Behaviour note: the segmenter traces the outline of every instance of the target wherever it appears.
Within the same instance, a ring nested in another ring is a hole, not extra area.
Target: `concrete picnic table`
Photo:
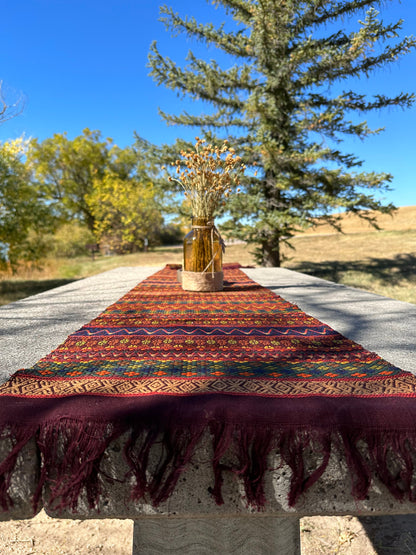
[[[379,515],[367,520],[369,534],[385,532],[384,545],[391,550],[384,553],[398,553],[401,539],[413,541],[416,549],[416,503],[398,502],[375,479],[368,499],[358,502],[349,495],[348,476],[343,462],[335,453],[325,474],[305,495],[295,508],[289,507],[286,499],[290,473],[283,466],[271,472],[266,487],[269,499],[274,500],[267,511],[256,513],[248,510],[235,491],[235,483],[224,481],[225,503],[221,507],[214,505],[208,495],[210,466],[209,457],[202,443],[197,459],[185,473],[172,497],[156,509],[143,503],[134,505],[125,503],[127,483],[109,486],[97,511],[92,511],[85,505],[76,513],[57,514],[49,507],[46,493],[43,501],[46,512],[52,517],[81,518],[127,518],[135,520],[133,544],[133,554],[181,552],[186,554],[207,553],[293,554],[300,553],[299,518],[309,515]],[[340,285],[282,268],[251,268],[242,270],[251,278],[371,351],[375,352],[398,367],[416,374],[416,306]],[[159,267],[123,267],[91,277],[0,307],[0,379],[5,382],[15,370],[29,367],[58,346],[72,333],[101,312],[142,280],[157,271]],[[35,473],[36,456],[29,443],[20,463],[19,479],[13,485],[16,495],[14,510],[0,514],[1,520],[30,518],[32,509],[27,493],[33,486],[31,478]],[[108,449],[106,464],[116,472],[123,467],[120,439]]]

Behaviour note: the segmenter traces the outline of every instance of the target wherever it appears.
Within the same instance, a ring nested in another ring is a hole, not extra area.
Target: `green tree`
[[[135,146],[123,148],[114,145],[112,139],[102,139],[101,132],[84,129],[83,134],[71,140],[64,134],[58,134],[41,142],[34,140],[30,143],[27,159],[28,165],[42,183],[51,202],[56,215],[64,222],[79,219],[94,234],[98,242],[103,241],[118,253],[130,252],[143,247],[145,239],[151,244],[163,224],[156,188],[152,184],[153,162],[150,157],[151,145],[137,136]]]
[[[43,184],[45,192],[49,198],[56,214],[64,221],[69,221],[75,217],[81,219],[87,226],[89,230],[94,231],[95,219],[86,200],[86,196],[91,193],[94,179],[102,178],[111,162],[112,139],[103,140],[99,131],[92,131],[84,129],[83,134],[70,141],[66,133],[56,134],[40,142],[36,139],[31,140],[27,156],[28,166],[32,168],[38,180]]]
[[[118,254],[133,252],[156,243],[155,239],[160,235],[160,231],[163,226],[163,219],[156,199],[153,185],[148,179],[145,173],[143,175],[137,174],[132,177],[121,178],[119,174],[108,170],[102,178],[95,177],[92,191],[85,199],[95,220],[95,231],[98,241],[107,244],[112,251]]]
[[[391,179],[390,174],[356,171],[363,162],[353,154],[342,152],[338,146],[346,135],[363,139],[381,130],[371,130],[361,114],[393,106],[410,107],[415,95],[402,93],[389,97],[382,93],[371,96],[357,92],[350,78],[369,77],[376,70],[394,62],[415,47],[414,37],[400,38],[402,21],[383,24],[374,8],[393,0],[214,0],[213,4],[224,9],[231,25],[201,24],[191,17],[182,17],[166,6],[161,8],[162,20],[167,28],[175,34],[182,33],[217,49],[230,57],[228,67],[222,67],[214,60],[206,61],[189,52],[186,66],[182,67],[159,52],[156,43],[152,44],[149,56],[151,74],[157,83],[197,100],[204,100],[213,109],[199,116],[184,112],[178,115],[161,114],[168,123],[201,128],[207,140],[214,142],[225,135],[239,152],[248,167],[255,163],[259,169],[257,178],[248,177],[243,195],[236,195],[229,205],[231,217],[228,223],[234,234],[256,245],[255,253],[261,265],[278,266],[282,262],[281,242],[288,242],[300,227],[314,224],[318,215],[335,225],[334,209],[342,208],[373,220],[364,210],[392,211],[393,207],[377,200],[377,192],[386,190]],[[346,22],[354,28],[349,31],[344,30]]]
[[[31,262],[39,260],[45,253],[46,245],[43,240],[44,234],[52,229],[53,221],[46,200],[42,194],[38,185],[33,179],[24,162],[25,143],[19,139],[15,141],[9,141],[0,145],[0,266],[7,267],[8,264],[15,271],[21,261]]]

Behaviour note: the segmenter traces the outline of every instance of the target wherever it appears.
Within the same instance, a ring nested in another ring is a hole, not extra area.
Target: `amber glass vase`
[[[219,233],[215,227],[212,219],[192,217],[192,230],[184,237],[183,254],[183,285],[185,289],[192,290],[210,291],[222,289],[222,241]],[[190,274],[192,271],[195,275]],[[195,282],[194,286],[191,282]]]

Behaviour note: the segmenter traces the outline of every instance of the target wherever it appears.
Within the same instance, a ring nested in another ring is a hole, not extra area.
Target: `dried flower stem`
[[[247,167],[241,163],[241,157],[237,156],[234,149],[228,147],[228,141],[224,141],[222,147],[214,147],[210,145],[204,145],[205,141],[196,137],[195,151],[181,151],[182,158],[171,165],[176,167],[177,178],[170,177],[169,180],[179,183],[184,190],[185,196],[191,203],[193,216],[211,219],[220,203],[226,201],[234,185],[239,186],[239,178]]]

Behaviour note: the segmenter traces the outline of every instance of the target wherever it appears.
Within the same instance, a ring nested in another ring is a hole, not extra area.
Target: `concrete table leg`
[[[158,555],[163,554],[199,555],[219,553],[223,555],[269,555],[273,554],[286,555],[300,555],[300,538],[299,517],[264,517],[230,518],[225,516],[220,518],[163,518],[155,519],[149,518],[136,520],[134,524],[133,545],[133,555]]]

